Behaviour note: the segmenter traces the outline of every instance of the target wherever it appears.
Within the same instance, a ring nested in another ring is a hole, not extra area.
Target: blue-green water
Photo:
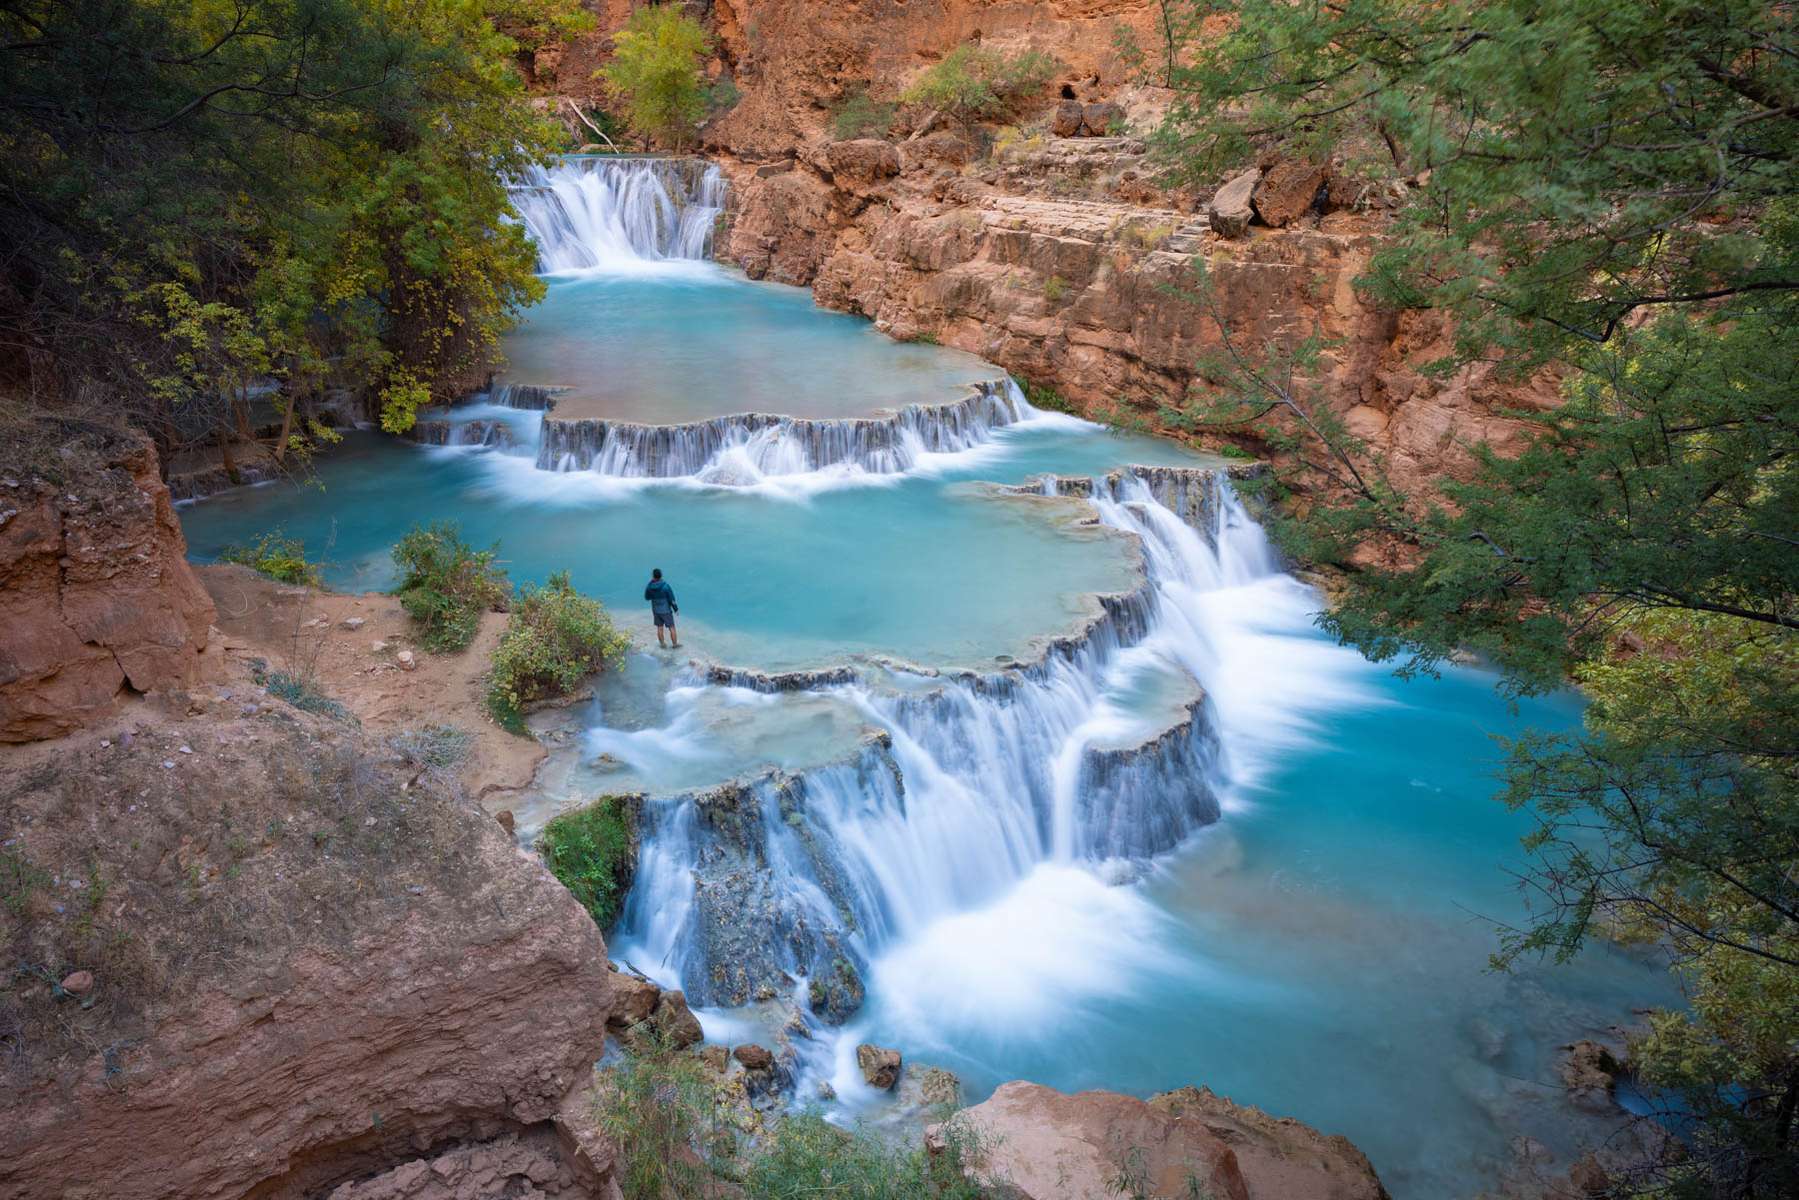
[[[1401,681],[1327,642],[1310,625],[1316,598],[1270,565],[1249,529],[1209,546],[1171,543],[1148,556],[1161,607],[1142,644],[1095,654],[1011,705],[975,697],[934,724],[907,725],[889,698],[854,689],[775,698],[698,685],[674,655],[643,652],[601,690],[579,761],[546,775],[536,815],[613,785],[674,793],[765,764],[799,771],[840,754],[870,725],[894,729],[908,810],[899,816],[845,795],[841,829],[866,837],[873,862],[902,868],[889,936],[863,941],[869,1001],[838,1037],[819,1029],[807,1069],[833,1079],[850,1115],[877,1106],[849,1062],[859,1039],[957,1070],[975,1101],[1005,1078],[1145,1093],[1196,1083],[1355,1140],[1400,1199],[1472,1196],[1496,1183],[1521,1133],[1565,1156],[1606,1129],[1561,1101],[1554,1047],[1630,1019],[1631,1008],[1674,999],[1656,966],[1599,949],[1572,966],[1489,973],[1495,926],[1523,914],[1513,881],[1528,820],[1492,799],[1499,736],[1578,721],[1571,696],[1506,708],[1481,671],[1453,668],[1441,680]],[[738,490],[535,471],[529,453],[428,449],[360,434],[323,462],[318,486],[244,489],[181,510],[196,559],[279,524],[325,558],[333,586],[368,589],[393,583],[389,547],[412,521],[452,517],[477,544],[497,540],[515,581],[565,569],[644,637],[643,579],[657,565],[674,581],[691,654],[737,666],[784,669],[884,655],[941,665],[990,665],[1078,622],[1091,592],[1130,588],[1160,519],[1145,496],[1104,508],[1105,528],[1074,523],[1094,511],[1078,501],[994,496],[980,481],[1021,482],[1042,473],[1097,474],[1123,463],[1199,463],[1176,447],[1053,417],[1000,431],[989,444],[901,477],[807,479]],[[914,402],[967,365],[928,347],[894,347],[861,325],[691,263],[669,278],[592,276],[557,284],[554,303],[513,341],[514,378],[559,383],[549,368],[631,382],[588,396],[607,415],[683,416],[750,409],[823,414]],[[1010,761],[1036,737],[1120,745],[1140,713],[1182,703],[1200,683],[1220,738],[1222,819],[1152,864],[1081,861],[1046,836],[1024,857],[979,840],[1018,810],[1026,843],[1062,821],[1049,798],[1021,800],[1020,791],[1065,777]],[[619,932],[614,949],[654,975],[672,970],[653,921]],[[767,1036],[755,1013],[704,1012],[715,1037]],[[526,438],[536,416],[508,415]]]
[[[896,344],[859,318],[817,309],[804,289],[751,281],[703,263],[662,263],[654,275],[625,277],[582,275],[553,278],[550,297],[506,343],[506,380],[571,387],[558,403],[559,414],[672,424],[749,411],[808,417],[857,416],[914,403],[944,403],[958,398],[968,384],[1001,374],[972,355],[921,344]]]

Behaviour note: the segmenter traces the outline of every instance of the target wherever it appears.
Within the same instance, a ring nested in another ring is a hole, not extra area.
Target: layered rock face
[[[521,1177],[546,1193],[605,1195],[610,1161],[605,1146],[575,1147],[557,1123],[572,1089],[587,1080],[620,996],[597,928],[570,895],[450,784],[335,723],[268,701],[242,706],[231,696],[232,717],[166,721],[45,747],[0,796],[0,823],[19,887],[17,907],[0,907],[0,940],[23,969],[0,986],[0,1197],[299,1197],[345,1186],[343,1196],[436,1195],[413,1184]],[[392,1172],[379,1187],[349,1186]]]
[[[1342,1137],[1328,1137],[1296,1121],[1271,1118],[1255,1109],[1236,1105],[1206,1090],[1184,1089],[1147,1101],[1101,1090],[1066,1095],[1035,1083],[1005,1083],[987,1100],[954,1118],[976,1147],[973,1169],[982,1181],[1023,1200],[1102,1200],[1122,1194],[1165,1200],[1202,1195],[1224,1200],[1386,1200],[1387,1193],[1364,1156]]]
[[[19,742],[65,734],[110,713],[119,693],[189,688],[201,676],[214,607],[185,561],[185,542],[149,441],[134,434],[110,433],[71,439],[50,462],[58,479],[52,482],[30,462],[0,465],[0,742]]]
[[[1318,333],[1333,344],[1321,361],[1320,396],[1408,489],[1472,472],[1471,444],[1485,440],[1503,452],[1519,443],[1523,427],[1504,412],[1555,404],[1554,382],[1505,383],[1481,366],[1442,380],[1420,370],[1448,350],[1449,329],[1431,314],[1383,312],[1366,304],[1353,286],[1379,239],[1383,200],[1319,163],[1272,160],[1208,187],[1169,189],[1140,138],[1159,122],[1170,93],[1132,82],[1143,74],[1119,57],[1120,31],[1136,42],[1152,67],[1160,55],[1159,6],[1146,0],[926,0],[904,5],[862,0],[824,6],[792,0],[716,0],[710,10],[720,52],[710,71],[734,79],[743,99],[704,129],[706,147],[730,176],[732,215],[718,252],[756,277],[812,287],[820,305],[867,315],[898,338],[927,337],[981,355],[1100,418],[1120,407],[1146,413],[1210,390],[1198,364],[1221,349],[1220,320],[1245,347]],[[993,129],[966,131],[943,119],[911,136],[917,120],[837,141],[831,116],[855,92],[890,100],[930,64],[966,41],[1008,53],[1038,49],[1056,60],[1056,74],[1041,96],[1009,119],[1021,132],[992,141]],[[591,100],[599,94],[565,67],[604,60],[609,43],[605,31],[572,47],[553,86]],[[1214,281],[1215,311],[1193,297],[1192,258],[1203,257]],[[600,13],[603,31],[623,21],[619,3]]]

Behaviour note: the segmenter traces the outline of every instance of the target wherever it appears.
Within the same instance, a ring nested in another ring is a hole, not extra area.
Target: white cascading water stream
[[[510,188],[514,203],[539,250],[539,270],[546,273],[595,269],[622,270],[641,263],[707,259],[711,236],[724,203],[724,180],[716,165],[684,159],[570,157],[550,167],[534,167]]]
[[[1113,487],[1095,480],[1093,502],[1103,523],[1136,535],[1144,546],[1148,583],[1141,593],[1119,599],[1083,642],[1025,670],[936,681],[893,691],[856,683],[841,688],[892,741],[871,742],[856,761],[752,782],[723,800],[718,793],[649,802],[644,850],[615,944],[622,955],[704,1005],[729,1006],[768,996],[767,980],[788,975],[814,979],[845,960],[858,970],[937,923],[994,901],[1048,863],[1119,878],[1218,818],[1225,771],[1210,702],[1161,736],[1119,701],[1146,672],[1184,671],[1205,683],[1221,661],[1202,602],[1207,593],[1284,578],[1266,538],[1220,478],[1212,490],[1203,528],[1190,527],[1133,475],[1122,475]],[[839,1006],[813,991],[812,1009],[840,1020],[861,998]]]

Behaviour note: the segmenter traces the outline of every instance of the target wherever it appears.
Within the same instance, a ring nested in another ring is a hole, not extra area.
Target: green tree
[[[44,404],[102,395],[172,450],[201,413],[219,412],[214,424],[247,429],[247,394],[264,379],[284,384],[283,453],[305,435],[293,406],[335,382],[369,387],[385,397],[384,424],[402,429],[425,397],[446,398],[473,380],[519,308],[541,294],[530,249],[510,214],[503,180],[550,146],[549,125],[531,112],[512,64],[519,38],[589,22],[572,0],[22,0],[0,7],[0,319],[0,373]]]
[[[1458,649],[1480,651],[1515,694],[1582,682],[1593,700],[1581,735],[1525,737],[1512,747],[1505,798],[1536,816],[1527,923],[1503,935],[1501,965],[1521,954],[1573,955],[1594,932],[1665,944],[1693,1002],[1686,1011],[1658,1015],[1634,1054],[1645,1079],[1670,1089],[1695,1119],[1684,1127],[1685,1158],[1618,1185],[1621,1194],[1774,1198],[1799,1191],[1799,788],[1798,656],[1799,518],[1799,341],[1799,55],[1789,10],[1766,3],[1351,0],[1331,4],[1249,0],[1188,6],[1220,36],[1190,42],[1172,75],[1181,94],[1158,140],[1178,171],[1207,179],[1261,151],[1358,158],[1400,203],[1360,285],[1370,303],[1448,313],[1457,333],[1443,371],[1485,361],[1515,375],[1550,367],[1563,382],[1564,404],[1549,414],[1516,414],[1533,431],[1523,452],[1507,459],[1481,448],[1475,477],[1432,496],[1402,494],[1334,416],[1321,380],[1317,337],[1252,344],[1227,328],[1224,353],[1201,372],[1216,385],[1174,414],[1196,427],[1250,431],[1283,452],[1288,466],[1271,490],[1303,498],[1277,532],[1296,554],[1345,567],[1346,590],[1324,622],[1338,637],[1405,671],[1431,671]]]
[[[633,12],[625,27],[615,35],[614,59],[599,71],[609,90],[624,102],[630,126],[647,138],[678,150],[693,144],[698,123],[707,115],[710,95],[701,67],[712,49],[712,36],[677,4],[648,5]]]
[[[924,121],[927,125],[941,114],[963,123],[1004,114],[1015,105],[1043,89],[1055,72],[1055,61],[1037,49],[1010,55],[969,42],[956,46],[938,62],[925,70],[901,95],[901,102],[931,109]]]

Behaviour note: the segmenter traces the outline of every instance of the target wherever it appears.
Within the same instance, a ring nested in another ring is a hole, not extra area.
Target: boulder
[[[1020,1200],[1110,1200],[1122,1193],[1157,1200],[1184,1200],[1198,1193],[1219,1200],[1387,1200],[1387,1193],[1365,1157],[1345,1138],[1323,1135],[1298,1121],[1274,1118],[1256,1109],[1235,1104],[1205,1089],[1184,1088],[1146,1101],[1100,1090],[1066,1095],[1036,1084],[1013,1082],[1001,1086],[988,1101],[960,1113],[952,1122],[980,1149],[966,1165],[972,1177]],[[927,1136],[932,1146],[945,1144],[945,1126],[934,1127]]]
[[[1083,114],[1083,127],[1088,136],[1108,136],[1123,126],[1125,111],[1121,105],[1109,101],[1085,104]]]
[[[1244,236],[1255,213],[1250,201],[1263,175],[1259,168],[1253,168],[1228,182],[1215,193],[1209,209],[1209,218],[1212,228],[1222,236],[1232,238]]]
[[[71,995],[78,996],[84,996],[93,989],[95,981],[93,974],[86,970],[79,970],[71,973],[61,980],[60,986],[63,991]]]
[[[856,1062],[865,1080],[873,1087],[884,1090],[891,1090],[899,1078],[902,1066],[902,1058],[900,1052],[894,1049],[863,1043],[856,1047]]]
[[[1387,1193],[1367,1157],[1345,1137],[1325,1134],[1295,1119],[1274,1117],[1253,1106],[1239,1105],[1206,1089],[1189,1087],[1152,1097],[1149,1106],[1176,1118],[1197,1122],[1233,1148],[1251,1200],[1386,1200]]]
[[[699,1020],[689,1009],[683,991],[667,989],[658,996],[650,1022],[670,1048],[684,1049],[702,1042],[704,1034]]]
[[[826,159],[833,178],[840,183],[849,182],[871,183],[890,178],[900,173],[902,165],[899,149],[891,143],[880,139],[865,138],[831,143],[826,151]]]
[[[628,973],[614,971],[608,978],[611,993],[612,1028],[619,1033],[649,1019],[655,1011],[662,994],[661,988],[651,981]]]
[[[1055,137],[1080,137],[1085,118],[1085,107],[1077,100],[1067,100],[1059,104],[1051,119],[1051,132]]]
[[[763,1071],[772,1070],[775,1061],[772,1052],[760,1045],[751,1043],[737,1046],[731,1052],[731,1056],[750,1071]]]
[[[1009,1187],[1017,1200],[1114,1200],[1120,1193],[1154,1200],[1175,1200],[1197,1194],[1220,1200],[1252,1200],[1232,1147],[1199,1123],[1159,1111],[1137,1098],[1097,1090],[1067,1095],[1041,1085],[1016,1081],[1002,1085],[988,1100],[954,1117],[955,1128],[980,1149],[966,1167],[979,1182],[996,1190]],[[943,1144],[943,1126],[930,1132],[931,1145]],[[1310,1196],[1290,1192],[1280,1200],[1311,1200]]]
[[[1253,190],[1251,201],[1256,214],[1264,224],[1274,228],[1284,227],[1312,210],[1321,188],[1325,185],[1329,173],[1324,166],[1302,160],[1281,160],[1268,169]]]

